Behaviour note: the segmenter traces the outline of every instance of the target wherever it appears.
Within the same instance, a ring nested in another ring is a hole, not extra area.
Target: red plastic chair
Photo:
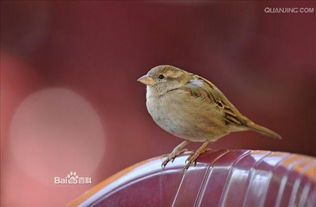
[[[132,206],[159,206],[163,207],[170,206],[184,207],[189,206],[197,206],[201,207],[208,206],[231,206],[235,207],[240,206],[250,207],[273,206],[277,207],[282,206],[301,206],[316,207],[316,159],[308,156],[279,152],[262,151],[240,150],[219,150],[204,154],[199,158],[196,166],[192,166],[186,171],[183,170],[184,163],[188,155],[183,155],[177,158],[174,162],[167,165],[165,169],[161,168],[162,157],[150,159],[134,165],[116,174],[102,182],[73,202],[70,206],[116,207],[121,206],[127,207]]]

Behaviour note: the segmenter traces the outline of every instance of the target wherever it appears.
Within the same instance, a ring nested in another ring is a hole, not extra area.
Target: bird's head
[[[189,81],[190,77],[190,73],[187,72],[176,67],[169,65],[159,65],[149,70],[147,74],[141,77],[136,81],[138,81],[148,86],[148,88],[156,90],[160,94],[162,94],[168,91],[181,87],[187,83]]]

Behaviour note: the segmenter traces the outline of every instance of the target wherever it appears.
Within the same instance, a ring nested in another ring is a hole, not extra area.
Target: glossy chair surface
[[[158,157],[147,160],[134,165],[116,174],[102,182],[71,203],[70,206],[114,207],[119,206],[129,207],[136,206],[157,206],[161,207],[172,206],[180,207],[193,206],[205,207],[208,206],[239,206],[250,207],[273,206],[277,207],[282,206],[301,206],[316,207],[316,159],[312,157],[296,154],[280,152],[243,150],[217,150],[205,154],[199,157],[197,164],[184,171],[183,167],[188,155],[179,156],[173,163],[169,163],[163,170],[161,167],[162,157]]]

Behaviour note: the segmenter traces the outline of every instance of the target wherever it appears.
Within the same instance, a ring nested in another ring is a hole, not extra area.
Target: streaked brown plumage
[[[249,130],[253,130],[275,138],[282,138],[276,132],[254,123],[249,119],[240,113],[237,109],[214,84],[202,77],[185,71],[173,66],[167,65],[161,65],[153,68],[145,75],[137,80],[140,82],[147,85],[146,104],[148,111],[156,123],[163,129],[172,134],[185,140],[172,151],[162,165],[165,166],[170,160],[174,160],[174,158],[185,151],[185,146],[191,142],[204,142],[188,159],[185,168],[189,167],[191,163],[195,162],[198,156],[206,151],[208,143],[213,142],[231,132]]]

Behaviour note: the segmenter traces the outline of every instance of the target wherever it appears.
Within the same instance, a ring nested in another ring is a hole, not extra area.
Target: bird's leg
[[[186,140],[182,142],[174,148],[172,152],[165,157],[167,157],[163,162],[161,166],[164,167],[166,166],[169,161],[172,161],[173,162],[176,157],[186,151],[188,150],[183,147],[187,146],[190,142],[191,141]]]
[[[187,158],[186,162],[187,162],[184,168],[186,169],[190,168],[189,167],[192,163],[196,163],[196,159],[202,154],[206,152],[212,150],[206,146],[209,144],[209,141],[207,141],[203,143],[191,156]]]

